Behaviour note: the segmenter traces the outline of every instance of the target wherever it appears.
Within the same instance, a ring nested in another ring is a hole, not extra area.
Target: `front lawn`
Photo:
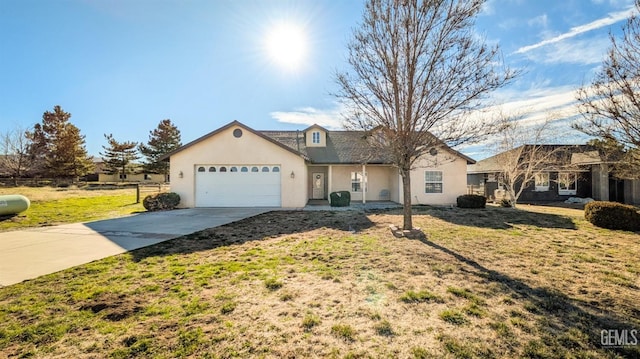
[[[601,330],[640,330],[640,234],[602,230],[584,221],[580,210],[524,206],[519,210],[496,208],[477,210],[418,208],[414,221],[428,234],[425,241],[393,238],[387,225],[402,223],[399,211],[365,215],[357,212],[272,212],[12,286],[0,288],[0,354],[11,357],[193,357],[284,357],[517,358],[593,358],[640,357],[640,344],[606,348],[601,343]]]

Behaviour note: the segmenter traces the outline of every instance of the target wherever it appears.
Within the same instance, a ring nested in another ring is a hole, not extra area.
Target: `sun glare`
[[[293,23],[282,23],[274,25],[268,32],[266,39],[266,51],[270,61],[287,71],[298,71],[304,64],[308,49],[308,40],[303,28]]]

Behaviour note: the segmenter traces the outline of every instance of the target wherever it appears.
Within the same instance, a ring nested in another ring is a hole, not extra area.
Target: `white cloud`
[[[611,43],[607,36],[593,39],[576,40],[569,42],[563,42],[555,43],[549,46],[526,53],[525,56],[529,59],[535,62],[549,64],[568,63],[589,65],[599,63],[601,63]]]
[[[310,107],[303,108],[300,108],[293,111],[278,111],[270,113],[271,117],[282,123],[299,124],[310,126],[314,124],[317,124],[326,128],[335,130],[343,128],[340,108],[338,107],[326,110],[322,109],[317,109]]]
[[[543,14],[543,15],[538,16],[527,21],[528,26],[539,26],[545,28],[547,27],[548,23],[548,19],[547,14]]]
[[[591,22],[589,23],[571,28],[570,31],[542,41],[535,44],[522,47],[516,50],[514,53],[524,53],[547,45],[556,43],[576,36],[583,33],[604,27],[626,19],[635,13],[635,7],[632,6],[625,10],[608,14],[608,16]]]

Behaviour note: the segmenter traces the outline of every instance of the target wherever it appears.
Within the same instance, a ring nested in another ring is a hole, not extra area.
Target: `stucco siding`
[[[447,205],[455,204],[458,196],[466,194],[467,189],[466,185],[467,181],[466,171],[467,165],[466,160],[445,151],[435,156],[425,155],[423,158],[416,161],[415,168],[411,173],[411,190],[412,204]],[[425,193],[425,171],[442,171],[442,193]],[[400,190],[399,201],[403,201],[402,185],[402,181],[400,177],[399,182]]]
[[[171,167],[171,190],[180,195],[181,199],[180,207],[186,208],[195,207],[195,173],[197,164],[239,165],[268,164],[279,165],[281,169],[281,185],[282,207],[298,208],[305,206],[307,199],[307,172],[305,162],[303,158],[238,126],[232,126],[215,135],[172,155],[170,159]],[[238,139],[233,134],[234,129],[241,129],[243,133]]]
[[[393,200],[393,192],[396,191],[392,186],[393,182],[392,177],[397,171],[393,167],[373,165],[367,165],[365,169],[367,175],[367,179],[366,188],[367,186],[366,197],[366,201],[389,200]],[[332,191],[350,191],[352,201],[363,201],[362,191],[355,192],[351,192],[351,172],[362,172],[362,165],[334,165],[332,168]]]

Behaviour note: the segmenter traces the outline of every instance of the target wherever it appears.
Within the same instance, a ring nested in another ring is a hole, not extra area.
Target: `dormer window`
[[[320,144],[321,142],[320,137],[320,133],[319,131],[315,131],[313,132],[312,133],[312,143],[315,144]]]
[[[325,147],[327,143],[327,131],[323,128],[317,125],[313,125],[304,131],[305,145],[308,147]]]

